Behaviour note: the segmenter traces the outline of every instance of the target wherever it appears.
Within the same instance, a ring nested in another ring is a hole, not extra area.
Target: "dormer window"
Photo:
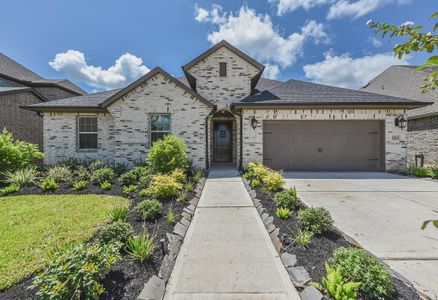
[[[226,77],[227,75],[227,68],[226,68],[227,66],[226,62],[220,62],[219,65],[219,73],[220,77]]]

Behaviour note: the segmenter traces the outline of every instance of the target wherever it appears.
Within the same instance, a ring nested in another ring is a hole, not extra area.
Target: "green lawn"
[[[56,245],[61,245],[73,241],[85,241],[91,238],[101,224],[106,223],[108,210],[116,206],[128,206],[130,200],[120,197],[97,195],[30,195],[22,196],[0,197],[0,290],[10,287],[23,278],[42,268],[47,262],[46,252]]]

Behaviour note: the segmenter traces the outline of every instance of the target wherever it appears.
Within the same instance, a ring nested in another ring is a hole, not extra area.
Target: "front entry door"
[[[213,146],[213,162],[232,162],[232,138],[231,123],[227,122],[214,122]]]

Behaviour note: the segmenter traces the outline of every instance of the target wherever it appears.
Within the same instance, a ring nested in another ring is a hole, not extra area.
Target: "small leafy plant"
[[[143,262],[147,261],[152,255],[155,248],[155,235],[150,235],[145,232],[142,236],[134,236],[129,238],[126,244],[125,251],[133,257]]]
[[[20,186],[15,184],[12,184],[8,186],[1,189],[0,190],[0,195],[5,196],[20,191]]]
[[[133,209],[134,216],[135,215],[138,219],[148,220],[152,220],[156,218],[161,212],[162,207],[161,203],[157,200],[145,200],[141,202]]]
[[[94,172],[100,169],[107,168],[107,164],[101,160],[95,160],[90,163],[89,164],[88,169],[92,172]]]
[[[59,185],[58,184],[53,178],[49,177],[48,177],[43,181],[41,182],[40,187],[42,190],[47,191],[53,191],[57,189]]]
[[[314,235],[312,232],[308,231],[304,231],[300,230],[296,236],[295,241],[300,245],[305,248],[306,248],[309,246]]]
[[[108,224],[101,228],[98,233],[98,238],[101,242],[105,243],[118,242],[123,242],[127,241],[128,237],[132,235],[133,233],[133,229],[131,225],[130,224],[120,220],[115,222],[114,223]]]
[[[105,181],[111,181],[115,176],[115,174],[113,170],[109,168],[103,168],[93,171],[93,172],[91,176],[91,181],[97,184],[100,184]]]
[[[204,175],[203,171],[202,170],[198,170],[198,172],[197,170],[192,179],[192,180],[194,184],[194,185],[198,184],[198,183],[200,180]]]
[[[353,300],[357,299],[358,290],[360,286],[360,282],[345,282],[344,278],[343,278],[341,270],[339,266],[337,268],[333,268],[325,261],[325,266],[327,274],[322,280],[323,286],[329,295],[333,297],[336,300]]]
[[[17,171],[8,172],[4,173],[4,178],[5,176],[4,182],[14,185],[18,185],[22,187],[30,185],[35,184],[36,181],[38,177],[38,173],[34,167],[26,167],[26,168],[15,170]]]
[[[261,186],[261,184],[260,180],[256,179],[252,179],[250,183],[251,187],[253,188],[257,188]]]
[[[186,192],[190,192],[194,190],[194,182],[192,181],[188,181],[188,182],[184,184],[184,191]]]
[[[316,208],[307,208],[298,212],[298,219],[303,229],[311,232],[315,234],[319,234],[323,232],[328,230],[333,223],[333,220],[328,210],[322,207]]]
[[[79,180],[75,182],[72,187],[74,189],[72,190],[78,191],[83,190],[88,187],[88,182],[85,180]]]
[[[110,190],[112,188],[112,184],[108,181],[106,180],[102,182],[100,186],[101,186],[102,190]]]
[[[127,186],[126,185],[123,189],[123,193],[127,195],[130,195],[136,192],[138,188],[137,185],[132,185],[134,184]]]
[[[275,202],[277,207],[281,207],[290,209],[294,209],[298,208],[299,204],[299,200],[295,187],[294,188],[286,189],[282,191],[276,193],[274,199]]]
[[[52,167],[47,170],[47,177],[49,177],[53,179],[57,182],[64,182],[71,183],[72,179],[72,173],[70,169],[66,166],[64,165],[57,165]]]
[[[291,213],[290,209],[281,207],[278,207],[276,211],[276,215],[279,219],[284,220],[288,219],[291,215]]]
[[[270,170],[267,175],[265,175],[262,179],[262,180],[264,184],[264,189],[268,192],[275,192],[279,191],[282,187],[284,183],[284,179],[280,173],[276,171]]]
[[[124,221],[126,220],[128,212],[128,209],[125,207],[114,207],[108,214],[108,216],[111,222]]]
[[[173,176],[169,174],[157,174],[152,177],[152,181],[149,187],[145,191],[146,196],[152,196],[165,198],[178,196],[178,192],[183,189],[183,184],[179,181]]]
[[[166,222],[170,224],[171,224],[175,223],[176,219],[176,216],[174,212],[172,207],[170,207],[165,216]]]

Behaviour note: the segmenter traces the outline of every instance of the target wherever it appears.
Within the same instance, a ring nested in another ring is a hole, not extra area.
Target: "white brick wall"
[[[196,78],[196,82],[197,92],[205,98],[218,106],[218,109],[228,108],[231,102],[235,101],[249,95],[251,86],[251,80],[259,71],[258,69],[231,51],[224,47],[222,47],[199,63],[191,67],[188,72]],[[227,77],[219,77],[219,62],[227,62]]]
[[[404,170],[406,163],[406,129],[401,129],[394,126],[394,118],[406,111],[399,109],[301,109],[285,109],[281,110],[265,109],[245,109],[242,111],[243,119],[243,166],[246,167],[249,162],[254,161],[263,162],[263,120],[383,120],[385,124],[385,163],[387,171],[394,170]],[[251,126],[251,119],[254,115],[259,122],[255,131]]]

